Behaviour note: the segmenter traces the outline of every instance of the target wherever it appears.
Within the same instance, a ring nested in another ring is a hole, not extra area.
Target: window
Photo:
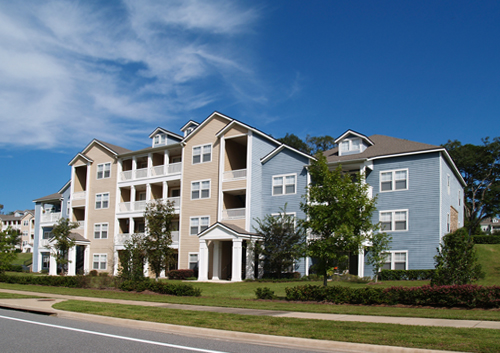
[[[209,216],[204,216],[202,217],[191,217],[190,220],[190,235],[196,235],[209,227]]]
[[[98,223],[94,225],[94,239],[107,239],[108,237],[108,223]]]
[[[450,194],[451,188],[450,184],[451,180],[450,179],[450,175],[447,175],[447,192],[449,196]]]
[[[212,144],[207,144],[209,145],[197,146],[193,147],[193,157],[192,164],[196,164],[210,162],[211,160]]]
[[[380,192],[399,190],[408,190],[408,170],[406,169],[399,170],[385,171],[380,172]]]
[[[106,270],[107,266],[107,254],[94,254],[93,257],[93,269],[96,270]]]
[[[98,164],[97,167],[97,179],[109,178],[110,176],[111,167],[111,163],[106,163],[102,164]]]
[[[52,232],[50,231],[44,231],[43,234],[42,239],[50,239],[52,236]]]
[[[209,198],[210,196],[210,180],[204,180],[206,181],[202,181],[192,182],[191,193],[191,199],[202,199]]]
[[[29,225],[29,221],[28,220],[24,220],[23,222],[23,226],[28,226]]]
[[[397,270],[406,270],[407,268],[407,251],[392,251],[385,254],[387,255],[386,260],[382,269]]]
[[[296,174],[290,175],[273,176],[273,188],[272,192],[273,196],[283,195],[288,194],[296,194]]]
[[[458,205],[461,206],[461,192],[459,189],[458,194]]]
[[[96,194],[96,201],[95,208],[98,209],[104,209],[109,207],[109,193],[104,193],[100,194]]]
[[[158,145],[163,144],[161,145],[165,144],[165,135],[163,134],[157,134],[156,136],[155,134],[154,141],[154,145]]]
[[[343,140],[340,144],[340,150],[341,152],[360,151],[361,147],[361,140],[357,138],[355,139],[349,139]]]
[[[396,210],[394,211],[381,211],[379,217],[381,224],[381,231],[408,231],[408,210]]]
[[[447,231],[449,234],[451,227],[450,215],[448,212],[447,214]]]
[[[27,237],[28,236],[28,232],[27,231],[23,231],[23,237]]]
[[[47,269],[49,268],[50,260],[50,253],[46,252],[43,252],[42,255],[42,269]]]
[[[194,271],[198,270],[198,253],[189,253],[189,269],[196,270]]]

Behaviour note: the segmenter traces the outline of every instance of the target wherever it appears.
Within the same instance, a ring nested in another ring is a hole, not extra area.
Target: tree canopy
[[[68,218],[61,218],[58,222],[54,227],[52,231],[53,238],[49,241],[49,247],[54,250],[57,265],[61,268],[61,276],[67,273],[68,268],[67,264],[71,262],[68,258],[68,253],[71,248],[75,246],[75,240],[70,237],[71,231],[78,227],[78,223],[74,222],[70,222]]]
[[[305,252],[305,244],[306,236],[304,230],[300,227],[296,227],[296,220],[294,216],[286,212],[286,204],[280,211],[278,215],[266,215],[262,220],[257,217],[256,221],[258,225],[255,229],[256,233],[262,237],[264,241],[256,243],[256,253],[264,255],[264,269],[265,273],[281,278],[283,272],[288,268],[294,264],[295,260],[303,256]]]
[[[328,135],[322,136],[313,136],[307,135],[305,141],[296,135],[288,133],[283,137],[277,140],[288,145],[298,150],[308,154],[315,154],[319,152],[324,152],[335,147],[334,138]]]
[[[9,227],[0,233],[0,273],[2,273],[9,269],[11,262],[16,258],[15,247],[19,242],[20,234],[18,230]]]
[[[349,253],[357,254],[362,246],[363,241],[378,227],[372,223],[372,214],[375,210],[376,199],[368,197],[368,185],[364,181],[364,176],[359,174],[353,176],[343,172],[340,166],[330,171],[325,158],[322,154],[317,154],[317,161],[313,161],[309,168],[312,182],[308,189],[305,202],[301,202],[301,209],[305,212],[306,216],[303,226],[310,230],[313,237],[309,244],[309,255],[317,259],[316,270],[324,276],[324,282],[325,286],[327,272],[335,267],[342,268],[347,262]]]
[[[470,234],[478,232],[480,228],[481,221],[490,217],[494,217],[500,213],[500,138],[497,137],[491,140],[487,137],[482,140],[483,145],[462,144],[460,141],[449,141],[443,145],[449,152],[467,185],[464,190],[466,225]]]

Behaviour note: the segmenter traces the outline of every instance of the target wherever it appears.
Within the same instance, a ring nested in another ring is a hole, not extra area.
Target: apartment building
[[[18,230],[21,234],[21,238],[20,242],[17,246],[23,253],[27,252],[31,252],[33,248],[34,234],[34,226],[35,222],[34,215],[34,210],[25,210],[23,211],[17,210],[12,213],[14,214],[6,215],[0,215],[0,231],[6,230],[9,227]]]

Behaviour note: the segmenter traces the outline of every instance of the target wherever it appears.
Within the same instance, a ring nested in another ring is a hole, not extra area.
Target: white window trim
[[[191,184],[191,190],[190,196],[191,200],[201,200],[210,199],[211,197],[211,179],[206,179],[204,180],[200,180],[192,181]],[[207,181],[209,182],[208,193],[208,197],[202,197],[202,190],[206,190],[204,189],[202,189],[202,183]],[[193,184],[195,183],[199,183],[200,187],[199,192],[199,197],[197,198],[193,198]]]
[[[210,216],[208,215],[203,215],[199,216],[194,216],[190,217],[189,226],[189,235],[191,236],[195,236],[200,233],[201,225],[201,218],[208,218],[208,224],[207,229],[210,225]],[[198,219],[198,230],[196,234],[191,234],[191,221],[194,219]]]
[[[409,172],[408,168],[402,168],[400,169],[388,170],[380,171],[379,174],[379,193],[395,192],[407,190],[409,189]],[[396,184],[396,180],[395,178],[396,172],[400,172],[398,171],[406,171],[406,188],[404,189],[397,189],[395,188]],[[384,173],[392,173],[392,189],[383,191],[382,188],[382,174]]]
[[[392,213],[391,220],[391,230],[383,230],[381,229],[382,232],[405,232],[409,231],[409,210],[407,209],[397,209],[395,210],[383,210],[379,211],[379,222],[381,222],[381,214],[384,213]],[[396,223],[395,217],[395,213],[398,212],[406,212],[406,229],[404,230],[395,230],[395,221]]]
[[[212,142],[208,144],[205,144],[193,146],[192,149],[192,155],[191,159],[192,165],[207,163],[208,163],[212,162],[213,148]],[[204,155],[203,151],[205,146],[210,146],[210,160],[206,161],[203,161],[203,155]],[[193,159],[194,159],[195,154],[194,153],[194,149],[199,147],[200,149],[200,162],[194,163]]]
[[[42,238],[43,240],[47,240],[52,238],[53,236],[53,235],[52,231],[43,231]],[[48,234],[48,237],[45,237],[45,234]]]
[[[390,253],[391,255],[391,270],[394,270],[395,268],[395,262],[394,257],[395,259],[395,253],[404,253],[406,254],[405,259],[405,269],[408,270],[408,250],[389,250],[391,251],[386,251],[383,253]]]
[[[297,219],[296,212],[286,212],[287,217],[288,216],[292,216],[294,220],[294,227],[296,227]],[[282,216],[284,214],[279,212],[277,213],[271,213],[271,216],[274,217],[279,217],[281,213]]]
[[[94,204],[95,210],[107,209],[109,208],[110,200],[110,194],[109,192],[105,192],[103,193],[99,193],[95,194],[95,202]],[[100,194],[102,198],[104,195],[108,195],[108,202],[107,207],[102,207],[103,200],[101,197],[101,202],[100,200],[101,206],[99,207],[97,207],[97,198]]]
[[[94,228],[93,232],[94,234],[94,239],[99,239],[99,240],[106,239],[106,240],[109,239],[109,223],[105,222],[101,223],[96,223],[94,224]],[[105,238],[102,237],[103,227],[103,225],[106,225],[107,229],[106,231],[107,237]],[[100,227],[99,233],[99,237],[97,238],[95,236],[96,231],[95,228],[98,224]]]
[[[188,268],[190,268],[191,260],[191,255],[197,255],[197,266],[199,269],[199,253],[197,252],[188,252]]]
[[[111,176],[111,162],[105,162],[107,163],[102,163],[97,165],[96,178],[97,180],[110,178]],[[109,165],[109,174],[110,175],[106,176],[106,166]],[[99,177],[99,167],[102,166],[102,175],[103,176]]]
[[[451,177],[448,173],[447,176],[447,192],[449,196],[451,193]]]
[[[94,253],[92,257],[92,269],[95,270],[107,270],[107,264],[108,258],[106,253]],[[96,255],[97,256],[99,257],[97,269],[95,266],[95,263],[94,259]],[[104,263],[104,268],[101,268],[101,264]],[[103,262],[102,260],[102,256],[104,256],[105,260]]]
[[[288,174],[272,175],[271,191],[271,195],[274,196],[282,196],[293,195],[297,194],[297,190],[298,188],[297,186],[298,182],[297,173],[292,173]],[[287,176],[294,176],[295,180],[294,186],[294,193],[286,193],[286,186],[285,182]],[[279,177],[283,178],[283,185],[282,183],[283,189],[283,193],[279,194],[275,194],[274,191],[274,179],[277,178],[281,178]]]

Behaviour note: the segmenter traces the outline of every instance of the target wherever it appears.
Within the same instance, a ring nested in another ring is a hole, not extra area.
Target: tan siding
[[[238,125],[236,125],[234,126],[226,132],[225,131],[224,135],[226,138],[235,136],[246,135],[248,134],[248,129]]]
[[[87,165],[87,161],[80,156],[78,156],[75,161],[71,164],[69,165],[77,167],[81,166],[85,166]]]
[[[242,179],[240,180],[236,180],[223,182],[222,187],[223,191],[230,190],[242,189],[246,189],[247,181],[246,179]]]
[[[230,121],[218,116],[214,116],[209,122],[200,129],[188,140],[184,150],[183,191],[182,195],[181,226],[181,248],[179,254],[179,268],[183,269],[188,268],[189,260],[189,252],[199,252],[199,243],[198,236],[189,236],[190,224],[190,217],[195,216],[210,216],[210,224],[217,222],[219,172],[219,165],[220,145],[216,135]],[[212,161],[207,163],[192,164],[192,150],[193,146],[207,144],[212,142]],[[210,180],[210,199],[191,200],[191,181],[209,180]]]

